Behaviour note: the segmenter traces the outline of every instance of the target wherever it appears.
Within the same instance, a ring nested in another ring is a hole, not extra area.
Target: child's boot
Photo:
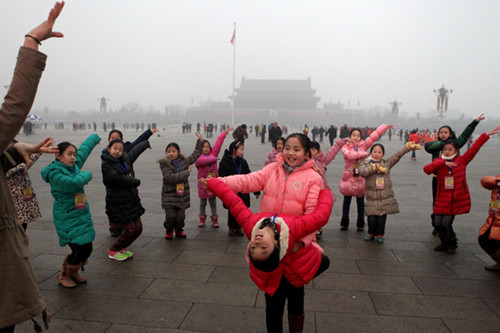
[[[67,260],[69,256],[69,255],[65,257],[61,270],[57,276],[58,283],[64,287],[67,288],[74,288],[78,285],[72,280],[71,276],[73,272],[71,268],[72,264],[70,266]]]
[[[457,239],[455,238],[456,239],[449,240],[447,244],[447,248],[446,252],[449,254],[454,254],[456,253],[457,243]]]
[[[205,226],[205,222],[207,217],[207,215],[202,215],[200,214],[199,216],[200,220],[198,224],[199,227],[203,227]]]
[[[486,271],[487,270],[496,271],[500,271],[500,250],[497,250],[497,251],[489,256],[498,263],[494,264],[496,265],[485,266]]]
[[[357,222],[357,231],[364,231],[364,229],[365,221],[363,217],[358,217]]]
[[[179,238],[186,238],[187,236],[184,232],[182,228],[176,228],[175,231],[176,237]]]
[[[83,266],[84,266],[89,262],[87,261],[84,262],[79,264],[71,275],[72,280],[78,284],[83,284],[87,282],[87,279],[79,274],[79,272],[80,268],[83,272],[84,268]]]
[[[167,240],[171,240],[173,237],[173,229],[166,229],[166,232],[165,237]]]
[[[303,331],[304,321],[304,314],[300,315],[288,315],[289,328],[289,332],[292,333],[300,333]]]
[[[214,215],[212,216],[211,217],[212,227],[215,228],[219,228],[218,217],[218,215]]]
[[[349,225],[349,216],[342,216],[341,223],[340,221],[341,226],[341,230],[343,230],[344,231],[348,229]]]

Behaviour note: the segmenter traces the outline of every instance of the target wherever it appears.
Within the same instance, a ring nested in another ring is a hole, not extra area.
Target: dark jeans
[[[128,247],[141,235],[143,228],[141,217],[139,219],[133,222],[122,225],[123,231],[115,243],[111,246],[110,251],[118,251]]]
[[[287,310],[289,315],[300,315],[304,314],[304,286],[299,287],[295,287],[286,280],[285,277],[282,277],[280,284],[274,295],[272,297],[266,293],[265,295],[266,305],[266,325],[268,333],[282,333],[283,329],[283,318],[285,303],[288,298]],[[323,272],[329,267],[330,263],[329,258],[323,254],[320,266],[317,271],[315,277],[319,276]]]
[[[360,219],[364,219],[365,209],[364,196],[362,197],[356,197],[358,215],[359,220]],[[348,217],[349,215],[352,196],[344,196],[342,214],[343,218],[344,216]]]
[[[369,215],[368,218],[368,234],[375,235],[382,235],[382,237],[385,233],[385,228],[387,215],[378,216],[376,215]]]
[[[230,212],[228,209],[228,228],[235,229],[240,228],[239,224]]]
[[[92,252],[93,248],[92,242],[83,245],[79,245],[72,243],[68,243],[68,244],[72,251],[68,258],[68,263],[71,265],[77,265],[86,261],[90,256]]]
[[[165,212],[166,216],[165,218],[164,227],[169,230],[174,229],[183,229],[185,225],[185,210],[177,207],[169,206],[171,207],[165,208]]]

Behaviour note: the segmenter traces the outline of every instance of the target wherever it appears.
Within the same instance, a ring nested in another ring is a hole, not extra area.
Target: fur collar
[[[290,236],[289,231],[289,227],[281,217],[276,217],[275,222],[279,227],[279,231],[280,237],[279,241],[280,247],[280,252],[279,256],[280,260],[281,261],[284,256],[285,256],[288,249],[289,239]],[[252,238],[253,238],[259,228],[260,223],[266,218],[261,218],[255,225],[252,230],[251,237]]]

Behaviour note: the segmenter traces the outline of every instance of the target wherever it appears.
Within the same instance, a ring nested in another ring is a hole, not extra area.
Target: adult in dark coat
[[[333,146],[334,139],[337,137],[337,128],[333,125],[332,124],[326,132],[325,135],[329,135],[328,136],[330,142],[330,145]]]
[[[262,124],[262,129],[260,134],[261,136],[261,143],[265,143],[265,137],[267,130],[266,125]]]
[[[249,138],[248,137],[247,127],[246,124],[241,124],[243,125],[239,125],[236,129],[235,128],[232,135],[235,140],[244,143],[245,139]]]
[[[277,122],[273,122],[273,123],[269,130],[269,134],[271,143],[274,145],[275,141],[279,138],[282,137],[282,131],[280,127],[278,126]]]
[[[41,151],[41,147],[47,148],[52,142],[48,139],[44,140],[41,145],[34,146],[19,143],[11,145],[12,141],[20,130],[24,123],[33,103],[40,78],[45,67],[46,56],[38,51],[39,42],[52,37],[63,37],[62,33],[51,31],[65,3],[56,3],[47,20],[29,32],[25,39],[24,45],[19,52],[13,78],[6,96],[0,110],[0,126],[2,130],[0,134],[0,254],[0,331],[5,332],[14,332],[15,325],[31,318],[45,311],[46,306],[40,294],[37,281],[34,272],[28,247],[28,240],[25,232],[17,220],[16,210],[6,183],[5,172],[14,166],[9,164],[3,153],[7,150],[17,163],[25,162],[29,163],[29,155],[37,151],[46,152],[54,152],[46,149]]]
[[[340,135],[339,137],[341,138],[345,138],[349,136],[349,128],[346,123],[345,125],[341,127],[340,131]]]

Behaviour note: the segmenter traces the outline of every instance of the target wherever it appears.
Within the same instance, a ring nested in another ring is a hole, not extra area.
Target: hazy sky
[[[359,99],[361,107],[386,106],[395,99],[402,103],[401,110],[409,114],[424,113],[435,108],[436,100],[433,90],[443,85],[454,90],[450,97],[449,109],[474,116],[482,112],[500,118],[499,80],[500,76],[500,1],[382,0],[350,1],[196,0],[169,1],[163,0],[68,0],[55,29],[66,34],[63,40],[47,40],[40,49],[49,56],[34,108],[48,108],[80,111],[100,108],[97,99],[103,95],[109,98],[109,108],[117,108],[129,102],[136,102],[143,106],[151,105],[161,110],[168,104],[196,105],[207,99],[227,101],[232,89],[233,65],[233,48],[230,41],[236,21],[236,88],[244,75],[247,79],[305,79],[309,77],[321,100],[318,107],[329,101],[356,104]],[[49,8],[56,2],[45,0],[0,0],[0,41],[2,46],[0,76],[0,89],[10,82],[16,54],[26,32],[46,18]]]

